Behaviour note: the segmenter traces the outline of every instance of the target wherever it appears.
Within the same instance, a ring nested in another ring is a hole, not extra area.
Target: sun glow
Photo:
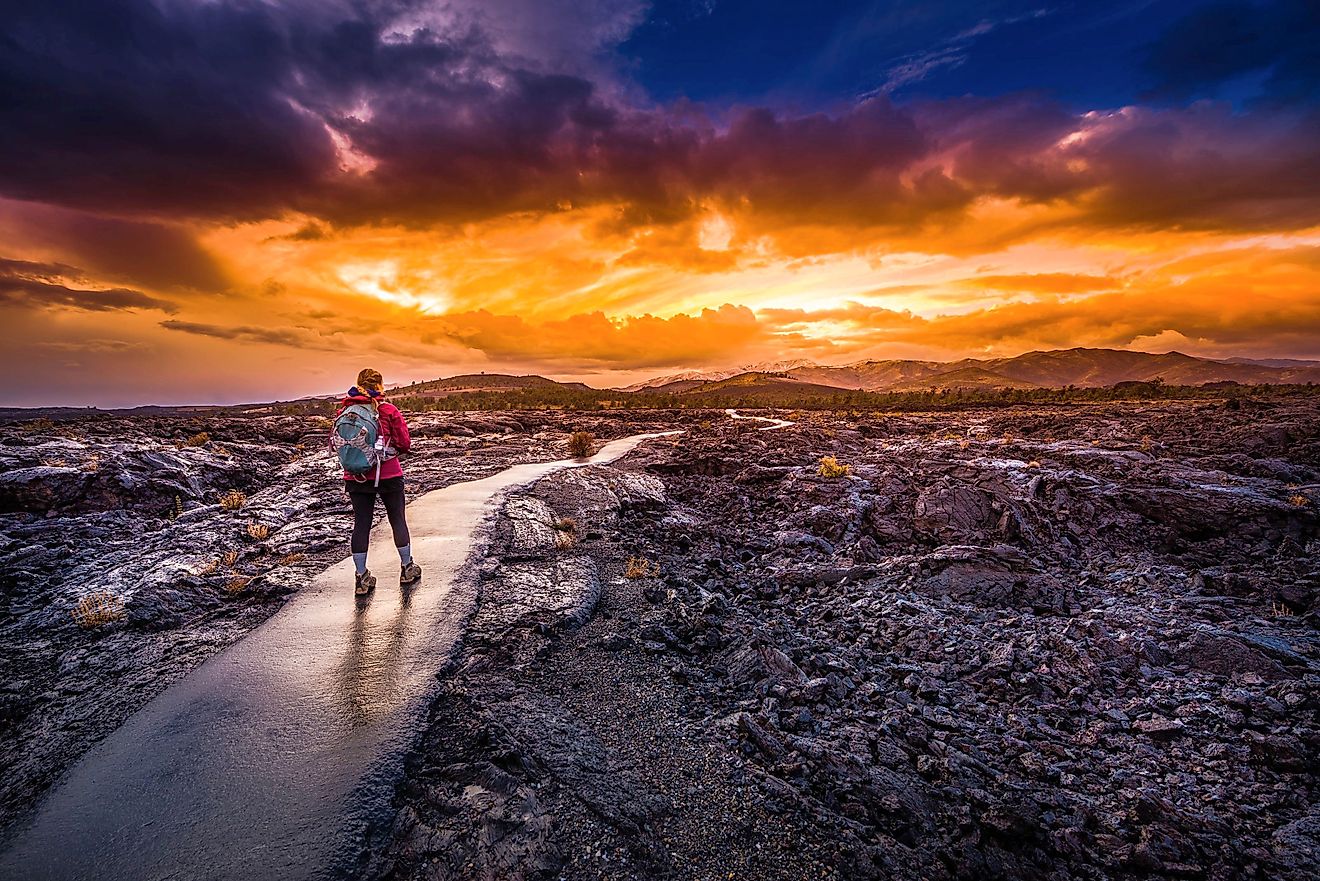
[[[440,289],[440,282],[425,270],[408,273],[406,277],[402,274],[397,261],[380,261],[367,263],[352,263],[339,266],[337,272],[338,279],[352,292],[387,303],[406,308],[414,309],[423,314],[441,314],[449,307],[451,300]],[[417,287],[423,287],[426,292],[418,292]]]

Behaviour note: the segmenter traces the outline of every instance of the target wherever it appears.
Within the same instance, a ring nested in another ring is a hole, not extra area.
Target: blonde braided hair
[[[379,393],[384,393],[383,375],[375,369],[365,368],[359,372],[356,384],[358,388],[364,391],[375,391]],[[374,411],[379,412],[379,405],[378,398],[371,396],[371,404]]]

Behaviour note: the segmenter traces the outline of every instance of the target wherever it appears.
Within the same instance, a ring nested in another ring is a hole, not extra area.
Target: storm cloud
[[[587,63],[637,22],[637,3],[593,3],[594,29],[549,28],[541,47],[511,23],[526,4],[328,3],[162,2],[113,0],[93,6],[55,0],[39,4],[6,4],[0,56],[0,150],[0,192],[11,197],[118,214],[233,220],[307,213],[337,226],[457,224],[523,212],[546,213],[593,205],[617,205],[619,228],[680,222],[713,204],[764,231],[807,224],[889,229],[957,219],[982,197],[1077,205],[1082,223],[1290,229],[1316,222],[1314,201],[1320,182],[1320,126],[1315,113],[1291,107],[1261,109],[1246,119],[1226,106],[1148,108],[1096,115],[1039,96],[1013,95],[895,104],[882,97],[825,112],[648,104],[620,85],[605,62]],[[1194,50],[1192,25],[1179,25],[1150,50],[1149,65],[1166,91],[1180,87],[1168,62]],[[1272,76],[1303,83],[1311,68],[1294,54],[1280,60]],[[578,22],[569,5],[545,4],[538,15]],[[1264,63],[1250,53],[1221,72],[1202,71],[1211,78]]]

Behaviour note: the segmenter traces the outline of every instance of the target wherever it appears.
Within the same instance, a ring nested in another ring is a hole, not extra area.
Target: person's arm
[[[399,452],[409,452],[411,445],[411,438],[409,429],[401,412],[393,405],[388,405],[390,409],[389,441],[391,446]]]

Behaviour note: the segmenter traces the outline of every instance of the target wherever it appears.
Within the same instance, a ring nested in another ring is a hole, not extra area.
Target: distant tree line
[[[609,390],[579,389],[554,386],[476,391],[443,396],[408,395],[390,396],[395,404],[408,411],[489,411],[523,409],[583,411],[613,409],[704,409],[784,407],[812,410],[870,410],[915,411],[1029,404],[1077,404],[1118,401],[1219,400],[1318,395],[1320,387],[1310,383],[1303,385],[1244,385],[1228,382],[1192,386],[1174,385],[1158,382],[1125,382],[1098,388],[1075,387],[1015,389],[942,389],[896,392],[875,392],[844,390],[829,393],[735,388],[706,393],[669,394],[641,392],[629,394]],[[326,412],[315,408],[306,412]]]

